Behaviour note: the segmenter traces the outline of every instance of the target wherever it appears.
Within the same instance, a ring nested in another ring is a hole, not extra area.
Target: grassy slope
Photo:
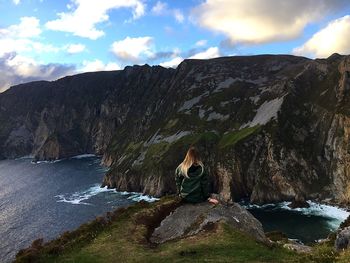
[[[153,246],[147,241],[147,237],[162,218],[179,204],[172,198],[163,198],[162,200],[153,204],[140,203],[125,209],[120,209],[94,221],[83,225],[75,231],[66,233],[57,239],[42,245],[39,241],[33,242],[32,247],[22,251],[17,256],[17,262],[128,262],[256,262],[332,262],[334,258],[328,247],[317,249],[314,256],[301,256],[277,246],[271,248],[256,242],[249,237],[223,223],[218,224],[211,229],[192,237],[169,242],[159,246]]]

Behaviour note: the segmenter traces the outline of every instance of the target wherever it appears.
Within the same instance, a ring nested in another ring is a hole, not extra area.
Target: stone
[[[312,247],[301,244],[294,242],[296,243],[287,243],[283,245],[284,248],[294,251],[298,253],[311,253],[312,251]]]
[[[268,243],[269,242],[264,233],[261,223],[245,209],[236,203],[229,205],[215,205],[205,202],[206,203],[192,204],[183,204],[175,210],[161,222],[160,226],[156,228],[150,238],[150,241],[154,243],[159,244],[172,240],[194,235],[216,223],[223,221],[235,229],[247,234],[259,242]]]
[[[305,201],[305,198],[301,195],[297,195],[296,194],[295,199],[287,206],[293,209],[300,208],[308,208],[310,207],[309,203]]]
[[[350,227],[346,227],[346,228],[340,230],[337,234],[336,239],[334,244],[334,248],[338,251],[340,250],[349,249],[350,247]]]

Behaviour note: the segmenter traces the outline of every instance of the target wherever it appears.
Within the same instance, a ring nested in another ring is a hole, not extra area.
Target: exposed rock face
[[[336,251],[337,250],[350,249],[350,227],[345,227],[347,228],[342,229],[337,235],[334,246],[335,246]]]
[[[287,206],[293,209],[298,208],[309,208],[310,206],[308,202],[306,202],[305,198],[299,195],[296,195],[295,199]]]
[[[350,96],[350,57],[335,55],[327,59],[310,60],[302,57],[265,55],[248,57],[230,57],[207,60],[185,60],[176,70],[159,67],[140,66],[128,67],[121,71],[89,73],[64,78],[54,82],[37,82],[15,86],[0,95],[0,158],[10,158],[30,154],[39,159],[56,159],[83,153],[94,153],[103,155],[103,162],[111,167],[102,184],[122,190],[142,192],[158,196],[175,192],[174,171],[183,158],[190,144],[196,144],[202,152],[204,161],[212,176],[212,189],[220,194],[222,200],[230,200],[249,196],[252,202],[259,203],[293,200],[299,195],[306,199],[331,198],[333,202],[350,203]]]
[[[151,242],[160,244],[170,240],[187,237],[196,234],[207,227],[220,221],[224,221],[225,222],[234,228],[247,234],[260,242],[268,242],[263,230],[261,223],[246,210],[236,203],[229,206],[218,205],[214,206],[208,203],[201,203],[197,204],[185,204],[179,207],[163,220],[158,228],[155,229],[150,239]]]

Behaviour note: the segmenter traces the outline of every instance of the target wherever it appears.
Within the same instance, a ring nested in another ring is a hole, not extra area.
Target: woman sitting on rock
[[[176,168],[175,174],[175,178],[177,189],[178,194],[184,201],[192,203],[196,203],[206,201],[206,200],[213,204],[218,204],[218,200],[210,197],[208,189],[209,185],[208,178],[208,174],[200,158],[199,153],[195,147],[191,146],[187,152],[186,156],[182,163]]]

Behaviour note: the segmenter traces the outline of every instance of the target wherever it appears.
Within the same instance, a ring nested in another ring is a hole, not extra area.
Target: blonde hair
[[[201,160],[198,150],[193,146],[191,146],[187,152],[185,157],[181,164],[178,166],[181,172],[184,176],[188,178],[188,174],[187,173],[188,169],[193,165],[191,164],[199,164],[201,167],[203,172],[204,168],[204,166]]]

